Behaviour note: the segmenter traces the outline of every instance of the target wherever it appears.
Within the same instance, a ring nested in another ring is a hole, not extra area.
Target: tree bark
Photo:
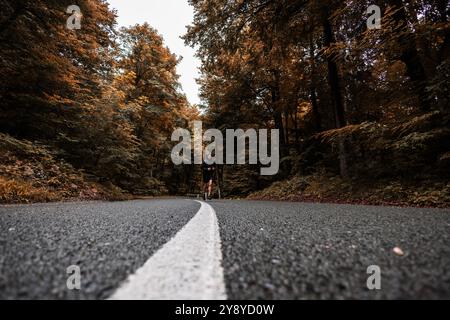
[[[395,11],[393,18],[396,23],[397,23],[399,32],[403,32],[399,40],[400,47],[402,48],[400,59],[406,66],[406,72],[412,83],[418,95],[421,110],[426,111],[430,110],[430,103],[426,89],[427,85],[427,78],[423,64],[417,49],[414,34],[409,30],[408,23],[407,14],[403,4],[402,0],[389,0],[389,3]]]
[[[272,107],[274,111],[274,121],[276,129],[279,129],[280,135],[280,153],[283,157],[286,143],[285,131],[284,128],[282,112],[279,107],[280,97],[280,90],[279,86],[280,82],[280,75],[279,71],[273,71],[274,78],[274,82],[271,88],[271,97]]]
[[[313,33],[311,30],[310,39],[310,61],[311,67],[310,92],[310,96],[313,116],[314,128],[316,132],[320,132],[322,129],[320,113],[319,114],[318,106],[316,90],[315,75],[316,70],[315,59],[314,48]]]
[[[335,53],[327,56],[328,76],[329,83],[333,107],[336,128],[341,128],[346,126],[346,121],[339,76]],[[324,38],[324,43],[325,47],[329,47],[335,42],[334,35],[330,19],[329,18],[329,12],[328,8],[325,8],[325,16],[323,20]],[[348,177],[347,155],[343,138],[339,138],[339,163],[340,173],[342,177]]]
[[[345,112],[343,104],[342,97],[340,81],[339,77],[337,64],[335,60],[336,56],[335,54],[331,54],[327,56],[328,76],[332,100],[333,105],[336,128],[341,128],[346,126]],[[330,47],[331,44],[334,43],[334,34],[332,28],[331,23],[328,17],[326,17],[323,24],[324,30],[324,43],[325,47]]]

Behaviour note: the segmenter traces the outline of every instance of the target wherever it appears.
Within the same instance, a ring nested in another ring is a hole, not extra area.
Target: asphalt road
[[[234,201],[212,201],[208,203],[215,209],[220,236],[224,285],[229,299],[450,299],[450,210],[272,202]],[[131,273],[135,272],[172,239],[188,224],[194,223],[200,204],[192,200],[176,199],[161,199],[111,203],[98,202],[0,206],[0,299],[104,299],[110,297]],[[68,290],[66,268],[71,265],[79,265],[82,273],[82,289],[78,291]],[[371,265],[378,265],[381,271],[381,290],[367,290],[367,267]],[[395,246],[401,248],[403,255],[394,253]],[[187,229],[183,237],[189,237]]]
[[[216,210],[221,231],[225,275],[228,297],[234,299],[367,299],[450,298],[450,212],[443,210],[415,209],[323,204],[303,204],[260,202],[218,202],[213,205]],[[367,290],[367,268],[371,265],[378,265],[381,270],[381,290]],[[394,247],[400,247],[405,255],[400,256],[393,252]]]
[[[45,204],[18,206],[0,206],[0,299],[107,299],[114,290],[127,276],[138,268],[160,247],[172,237],[195,215],[200,205],[194,201],[178,200],[165,201],[155,200],[112,203],[85,203]],[[70,265],[79,265],[82,277],[82,291],[68,291],[66,284],[68,276],[66,272]]]

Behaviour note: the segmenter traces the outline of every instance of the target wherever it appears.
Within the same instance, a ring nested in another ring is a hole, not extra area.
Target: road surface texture
[[[221,232],[225,275],[228,297],[232,299],[327,299],[356,298],[360,299],[439,298],[450,298],[450,212],[442,210],[416,209],[324,204],[304,204],[261,202],[218,202],[213,205],[217,213]],[[378,265],[381,270],[381,290],[368,291],[367,286],[367,268],[371,265]],[[404,251],[404,256],[399,256],[392,251],[397,246]]]
[[[450,210],[276,202],[238,201],[209,201],[209,206],[189,199],[161,199],[111,203],[99,202],[0,206],[0,299],[124,299],[184,297],[189,293],[192,298],[222,299],[450,299]],[[66,283],[69,276],[65,270],[72,265],[80,266],[82,290],[68,290]],[[381,274],[381,290],[367,289],[367,268],[372,265],[380,266]]]
[[[191,219],[200,207],[198,203],[182,200],[169,201],[139,201],[112,203],[78,203],[14,206],[0,207],[0,299],[88,299],[107,298],[126,276],[138,268],[161,246],[175,235],[177,231]],[[66,282],[68,276],[65,269],[72,265],[78,265],[82,273],[82,291],[71,291],[67,289]]]

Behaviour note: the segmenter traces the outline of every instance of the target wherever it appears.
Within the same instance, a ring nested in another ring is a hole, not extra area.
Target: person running
[[[215,165],[213,164],[208,164],[204,161],[203,160],[202,166],[203,186],[203,198],[205,201],[211,198],[215,169]]]

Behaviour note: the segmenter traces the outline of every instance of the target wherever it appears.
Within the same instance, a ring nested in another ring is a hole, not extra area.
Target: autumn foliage
[[[286,185],[296,176],[317,176],[312,180],[328,184],[323,174],[340,179],[354,189],[349,194],[375,183],[379,189],[393,182],[421,192],[419,186],[431,184],[442,195],[438,198],[448,203],[449,171],[448,157],[450,136],[448,131],[450,58],[450,30],[448,1],[433,0],[419,1],[384,0],[380,1],[304,0],[266,1],[189,0],[195,9],[195,18],[185,37],[186,43],[199,47],[199,56],[202,60],[201,93],[208,107],[207,118],[212,127],[224,129],[237,127],[248,128],[266,127],[279,129],[281,138],[282,170],[275,180],[286,179],[280,186]],[[227,192],[242,195],[268,186],[273,182],[256,174],[258,168],[238,167],[224,168],[223,184]],[[370,29],[367,25],[367,9],[375,3],[381,10],[381,29]],[[281,189],[282,198],[292,195],[301,201],[304,189]],[[333,199],[344,198],[341,185],[334,184]],[[273,195],[276,190],[268,188],[266,195]],[[319,199],[322,193],[318,192],[311,198]]]
[[[8,134],[0,136],[5,140],[1,151],[10,155],[1,164],[3,170],[11,165],[12,160],[27,161],[30,168],[34,168],[34,162],[23,155],[23,150],[9,150],[7,145],[25,146],[32,142],[45,145],[45,150],[51,150],[53,158],[58,159],[73,169],[62,171],[72,174],[76,173],[83,182],[73,182],[67,177],[65,185],[69,191],[72,184],[81,190],[61,196],[58,186],[52,186],[50,178],[43,188],[60,196],[39,197],[41,201],[72,197],[83,193],[81,189],[91,190],[84,182],[100,184],[115,193],[139,195],[158,195],[167,193],[171,185],[167,178],[171,165],[169,161],[170,135],[176,126],[187,126],[187,121],[198,115],[196,109],[190,106],[180,90],[176,69],[179,59],[168,50],[158,32],[147,24],[118,29],[116,25],[116,15],[104,0],[76,1],[83,15],[80,30],[69,30],[65,23],[69,15],[65,12],[71,1],[48,1],[0,1],[2,9],[0,16],[0,67],[2,74],[0,81],[0,132]],[[10,181],[15,180],[30,184],[34,188],[39,180],[37,173],[26,175],[2,170],[2,175]],[[2,179],[3,191],[9,185]],[[8,197],[22,199],[17,190],[17,196]],[[95,191],[100,194],[100,186]]]
[[[448,1],[356,0],[189,0],[196,14],[184,37],[185,43],[196,48],[202,63],[200,80],[203,113],[190,105],[181,90],[176,69],[180,59],[165,46],[163,38],[149,23],[118,29],[115,14],[104,0],[75,0],[83,15],[81,30],[71,30],[66,26],[68,1],[0,0],[0,131],[1,135],[0,186],[1,201],[50,201],[75,197],[112,198],[200,192],[200,174],[196,166],[175,166],[170,162],[171,134],[176,127],[188,128],[190,121],[201,118],[207,126],[220,129],[280,129],[281,172],[275,177],[260,177],[258,165],[219,166],[219,181],[225,196],[306,200],[360,201],[374,195],[373,203],[401,202],[420,205],[441,205],[448,202],[449,182],[449,122],[450,30]],[[367,7],[377,4],[382,12],[381,29],[367,28]],[[30,146],[38,148],[38,158],[29,155]],[[54,170],[61,179],[44,172]],[[41,170],[48,179],[38,177]]]

